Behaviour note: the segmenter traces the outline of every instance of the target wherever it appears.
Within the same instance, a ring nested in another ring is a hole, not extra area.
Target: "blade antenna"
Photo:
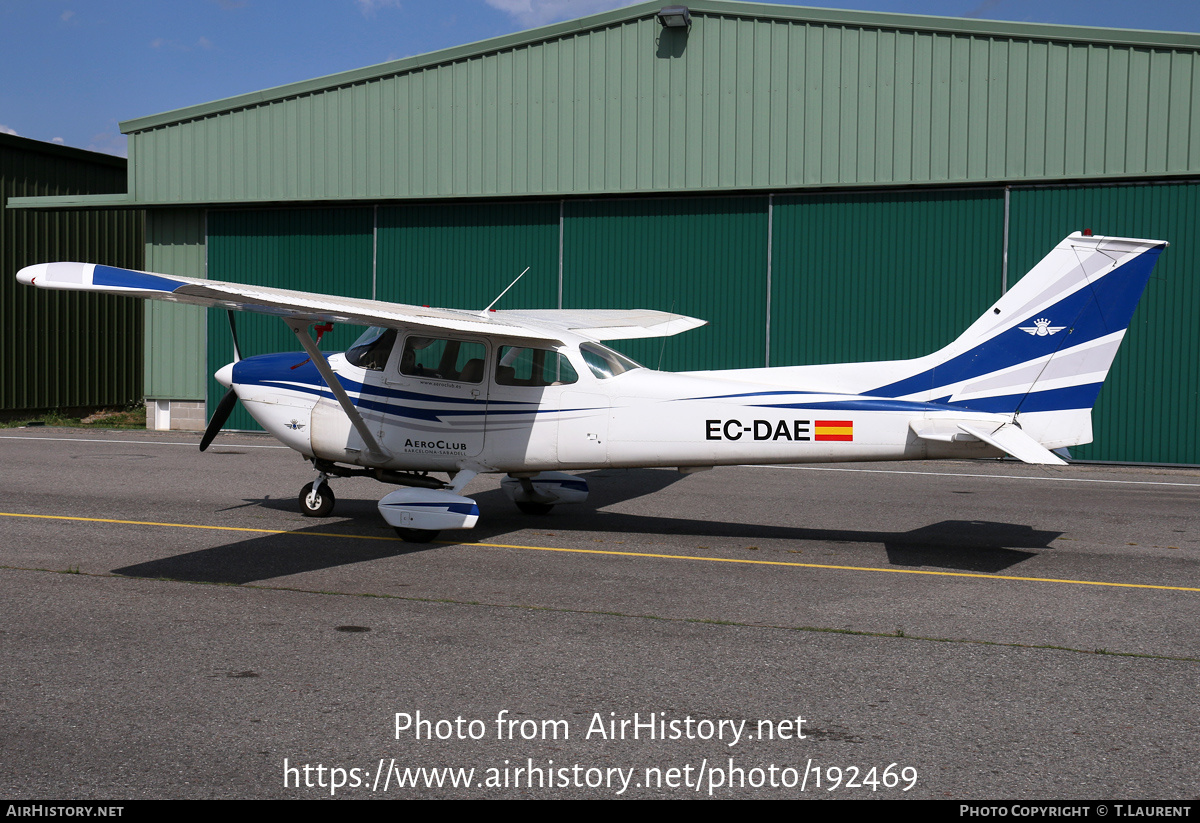
[[[492,308],[504,295],[509,290],[532,268],[528,266],[507,287],[483,310],[479,313],[481,317],[486,317],[488,313]]]
[[[662,360],[665,354],[665,349],[668,337],[667,335],[663,335],[662,340],[662,345],[660,349],[660,353],[657,370],[661,371]],[[669,313],[673,314],[674,307],[676,301],[673,299]],[[668,328],[671,321],[668,319]]]

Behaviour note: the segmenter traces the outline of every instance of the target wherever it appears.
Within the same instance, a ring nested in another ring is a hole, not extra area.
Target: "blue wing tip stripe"
[[[160,275],[100,265],[96,265],[92,277],[93,284],[99,286],[121,288],[143,291],[173,292],[185,284]]]

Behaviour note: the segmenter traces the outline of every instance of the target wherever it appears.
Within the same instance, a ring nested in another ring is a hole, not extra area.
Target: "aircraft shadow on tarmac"
[[[1019,524],[960,520],[946,520],[903,532],[805,528],[651,516],[601,510],[609,506],[659,491],[682,478],[676,472],[639,470],[626,472],[594,472],[586,474],[594,490],[586,504],[562,508],[545,517],[535,518],[518,513],[500,489],[472,495],[483,512],[479,527],[462,533],[463,542],[530,542],[508,535],[529,528],[552,529],[556,536],[574,532],[657,535],[691,535],[701,539],[778,540],[842,544],[883,544],[890,565],[939,568],[987,573],[1001,572],[1045,550],[1062,532],[1042,530]],[[349,537],[391,537],[393,532],[382,523],[373,500],[341,499],[338,503],[338,517],[293,530],[115,569],[117,575],[205,582],[242,584],[379,559],[447,549],[444,543],[414,544],[393,540],[329,540],[329,535]],[[229,507],[255,506],[290,511],[296,509],[294,500],[264,498]],[[448,542],[456,537],[455,531],[441,535]],[[837,562],[836,558],[822,558],[822,562]]]

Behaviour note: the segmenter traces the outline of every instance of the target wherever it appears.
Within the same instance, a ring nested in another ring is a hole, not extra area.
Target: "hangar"
[[[854,12],[707,0],[676,21],[656,2],[125,122],[129,143],[128,194],[91,204],[87,196],[15,198],[19,208],[113,207],[146,209],[146,268],[171,273],[429,305],[482,308],[527,265],[531,272],[505,300],[507,307],[646,307],[705,317],[712,325],[668,341],[637,341],[624,349],[647,366],[676,370],[913,357],[946,344],[1061,238],[1078,229],[1171,241],[1095,410],[1095,444],[1073,450],[1082,459],[1200,464],[1199,267],[1200,253],[1200,35]],[[164,426],[218,399],[222,390],[207,376],[232,357],[224,316],[153,302],[146,307],[146,397]],[[290,331],[269,318],[249,317],[238,327],[244,352],[257,353],[295,347]],[[331,350],[347,346],[358,330],[337,328],[325,341]]]
[[[31,211],[6,207],[7,200],[85,195],[94,201],[114,196],[123,200],[128,167],[125,159],[0,132],[0,419],[13,419],[50,410],[87,411],[99,406],[126,407],[142,402],[142,302],[104,296],[42,292],[20,287],[14,276],[25,265],[52,260],[87,260],[121,267],[142,268],[144,244],[142,214],[134,210]]]

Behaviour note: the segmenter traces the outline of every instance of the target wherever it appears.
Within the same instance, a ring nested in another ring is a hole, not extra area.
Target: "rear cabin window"
[[[497,385],[531,387],[547,387],[575,383],[578,379],[578,375],[565,356],[555,351],[542,349],[507,346],[502,346],[500,352],[495,378]]]
[[[483,344],[472,341],[413,336],[406,339],[399,370],[404,375],[470,383],[482,383],[485,371],[486,348]]]
[[[607,347],[592,343],[585,343],[580,345],[580,352],[589,368],[598,379],[605,379],[613,377],[634,369],[642,368],[642,366],[629,358]]]

